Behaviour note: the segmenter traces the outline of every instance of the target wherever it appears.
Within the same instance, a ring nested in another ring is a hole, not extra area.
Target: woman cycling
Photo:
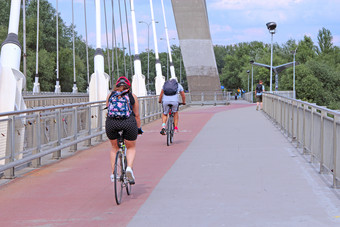
[[[110,140],[112,147],[110,154],[111,165],[112,169],[112,173],[110,177],[112,182],[114,181],[114,174],[113,176],[116,153],[118,149],[117,140],[119,131],[123,130],[123,136],[125,140],[125,144],[127,149],[126,157],[127,155],[127,164],[126,173],[129,180],[131,184],[135,183],[134,175],[132,169],[136,153],[136,143],[137,135],[143,133],[141,128],[141,124],[139,112],[139,106],[137,97],[131,93],[131,84],[129,80],[125,77],[120,77],[117,81],[115,87],[111,93],[107,96],[106,102],[106,106],[108,109],[108,115],[106,121],[106,135]],[[116,116],[117,114],[113,111],[117,111],[118,106],[122,104],[113,103],[118,99],[114,97],[120,98],[124,97],[126,101],[129,101],[128,107],[130,113],[123,116]]]

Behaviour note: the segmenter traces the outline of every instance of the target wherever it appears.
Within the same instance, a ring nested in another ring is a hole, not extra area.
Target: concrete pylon
[[[132,23],[133,30],[134,46],[135,53],[134,62],[134,72],[135,72],[132,79],[132,91],[137,97],[146,96],[147,92],[145,84],[145,77],[146,76],[142,75],[142,71],[141,62],[139,58],[138,44],[137,39],[137,34],[136,23],[134,7],[134,1],[130,0],[131,11]]]
[[[22,91],[25,86],[26,80],[24,74],[20,72],[21,46],[18,37],[18,33],[20,14],[20,8],[21,0],[12,0],[11,5],[8,34],[7,38],[2,44],[0,62],[0,112],[7,112],[19,110],[25,110],[26,108],[22,95]],[[0,122],[0,130],[6,135],[0,137],[0,155],[2,157],[6,155],[10,156],[12,147],[10,145],[10,134],[9,124],[5,121]],[[15,120],[15,130],[19,132],[15,139],[15,151],[22,150],[24,138],[24,124],[23,120]],[[0,162],[0,164],[11,161],[7,159]],[[5,119],[6,117],[1,118]]]
[[[183,60],[186,72],[187,80],[190,93],[213,92],[221,92],[221,86],[217,68],[213,46],[210,33],[208,14],[205,0],[171,0],[176,24],[177,31],[180,43],[180,47],[182,52]]]
[[[103,52],[101,48],[101,24],[100,0],[95,0],[96,16],[96,50],[94,60],[94,73],[90,76],[89,91],[89,102],[97,101],[106,100],[107,96],[109,92],[109,82],[110,78],[109,75],[104,72],[104,57]],[[103,125],[98,125],[99,113],[100,115],[98,108],[91,109],[92,120],[91,121],[92,127],[104,127],[105,121],[103,121]],[[103,111],[101,118],[105,120],[105,114]],[[99,137],[98,140],[102,140]]]
[[[155,64],[156,72],[155,85],[156,95],[158,95],[160,94],[165,81],[165,77],[162,74],[162,70],[161,63],[160,63],[158,50],[157,39],[156,29],[154,16],[153,5],[152,0],[150,0],[150,5],[152,21],[153,33],[154,40],[155,58]]]

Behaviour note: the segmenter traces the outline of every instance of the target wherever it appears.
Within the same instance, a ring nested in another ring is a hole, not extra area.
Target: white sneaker
[[[128,166],[126,169],[126,174],[130,184],[135,184],[135,178],[132,170],[131,167]]]

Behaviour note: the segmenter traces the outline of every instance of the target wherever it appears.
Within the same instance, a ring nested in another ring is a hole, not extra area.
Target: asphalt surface
[[[137,141],[137,155],[134,167],[136,182],[132,189],[132,195],[128,196],[124,193],[122,204],[118,206],[115,204],[112,184],[109,179],[110,169],[109,159],[110,143],[106,142],[86,150],[80,151],[71,157],[30,172],[0,187],[0,226],[269,226],[340,226],[340,203],[339,189],[332,189],[329,175],[318,174],[316,166],[308,162],[308,157],[302,154],[261,111],[256,111],[254,105],[236,101],[227,106],[190,107],[180,113],[180,133],[175,135],[174,144],[167,148],[165,137],[159,134],[161,122],[158,120],[142,127],[145,132]]]

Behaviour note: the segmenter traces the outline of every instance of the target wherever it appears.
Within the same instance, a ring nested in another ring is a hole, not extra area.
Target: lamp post
[[[147,89],[149,92],[149,55],[150,51],[149,46],[149,30],[150,26],[152,23],[153,22],[146,23],[148,22],[140,21],[139,22],[139,23],[143,23],[147,25],[148,29],[148,56],[147,71],[147,81],[148,79],[147,84]],[[158,21],[155,21],[155,23],[158,23]]]
[[[273,35],[275,34],[276,30],[275,30],[277,25],[276,24],[275,22],[268,22],[266,25],[268,30],[271,35],[271,57],[270,74],[270,92],[272,92],[272,73],[273,51]]]
[[[252,73],[251,88],[251,99],[253,103],[253,66],[254,60],[251,60],[250,63],[252,66]]]
[[[250,70],[247,70],[248,78],[248,93],[249,91],[249,76]]]
[[[291,52],[293,55],[293,96],[294,100],[296,98],[295,83],[295,58],[296,52],[298,47],[297,46],[295,50]]]

